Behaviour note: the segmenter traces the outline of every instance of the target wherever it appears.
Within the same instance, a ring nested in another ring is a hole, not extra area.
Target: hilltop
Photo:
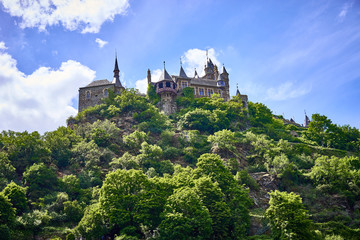
[[[264,104],[248,102],[247,110],[239,97],[226,101],[215,93],[211,98],[195,98],[191,91],[185,91],[175,99],[179,110],[169,116],[162,113],[156,106],[158,100],[155,95],[141,96],[133,89],[126,89],[119,96],[109,91],[109,96],[99,105],[85,109],[76,116],[68,118],[68,126],[44,134],[6,131],[0,135],[1,189],[0,199],[2,207],[0,232],[9,239],[50,238],[75,238],[98,239],[105,237],[120,239],[302,239],[359,239],[360,189],[360,133],[358,129],[348,126],[336,126],[326,116],[314,114],[307,128],[299,126],[274,115]]]

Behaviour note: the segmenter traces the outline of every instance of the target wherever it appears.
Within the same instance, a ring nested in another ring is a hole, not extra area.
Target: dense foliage
[[[68,126],[44,134],[23,132],[3,131],[0,135],[0,235],[2,239],[30,239],[34,238],[59,239],[100,239],[104,238],[123,239],[360,239],[360,132],[355,127],[334,125],[326,116],[314,114],[308,129],[284,120],[280,116],[276,116],[263,104],[250,102],[246,110],[242,105],[241,99],[235,97],[227,102],[215,94],[210,98],[195,98],[191,88],[185,88],[177,100],[178,112],[169,116],[164,115],[156,106],[160,100],[151,84],[146,97],[133,90],[126,90],[119,95],[109,92],[109,96],[98,106],[89,108],[68,120]]]

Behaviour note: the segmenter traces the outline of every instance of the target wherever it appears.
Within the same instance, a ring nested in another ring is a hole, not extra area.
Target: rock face
[[[176,113],[177,109],[177,105],[174,99],[170,98],[162,98],[160,102],[157,105],[157,107],[167,115],[169,115],[175,113]]]

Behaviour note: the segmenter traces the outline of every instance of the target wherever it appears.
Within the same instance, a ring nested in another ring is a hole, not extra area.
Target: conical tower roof
[[[188,78],[188,77],[185,72],[183,68],[182,67],[181,65],[180,70],[179,76],[184,78]]]
[[[228,73],[224,65],[223,65],[222,69],[222,73],[224,73],[228,74]]]
[[[197,72],[196,67],[195,69],[194,78],[199,78],[199,76]]]
[[[112,83],[116,85],[114,86],[121,87],[122,87],[122,85],[120,81],[119,73],[120,71],[118,67],[117,55],[115,58],[115,64],[113,72],[114,72],[114,77]]]
[[[166,80],[172,80],[171,76],[170,76],[166,70],[165,65],[165,60],[164,62],[164,66],[163,71],[159,79],[159,81]]]

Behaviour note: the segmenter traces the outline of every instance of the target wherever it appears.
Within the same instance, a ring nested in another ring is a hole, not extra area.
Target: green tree
[[[122,233],[132,235],[137,235],[141,234],[140,224],[144,221],[137,210],[137,206],[144,195],[149,184],[149,181],[147,177],[142,171],[136,170],[120,170],[120,169],[108,174],[101,189],[99,203],[104,212],[114,233]]]
[[[58,183],[57,177],[55,172],[52,168],[48,168],[45,164],[42,163],[38,164],[34,164],[27,169],[24,173],[23,176],[23,181],[24,185],[28,187],[28,191],[29,197],[33,200],[35,200],[39,198],[44,196],[52,191],[57,187]]]
[[[106,234],[108,230],[105,222],[103,210],[98,202],[87,207],[85,211],[84,215],[75,229],[75,232],[84,237],[91,240],[95,239],[99,239]]]
[[[332,121],[325,116],[323,115],[317,114],[313,114],[307,130],[306,135],[309,139],[314,141],[321,146],[325,146],[326,142],[326,137],[330,130],[332,130],[333,124],[332,126]]]
[[[315,233],[311,231],[312,225],[312,221],[310,220],[306,210],[302,203],[302,200],[300,196],[294,193],[281,192],[277,190],[270,193],[270,199],[269,203],[270,205],[265,214],[266,217],[269,221],[274,239],[297,239],[301,240],[310,239],[314,239]]]
[[[163,215],[163,220],[159,226],[160,235],[160,239],[207,239],[212,235],[211,218],[208,209],[203,205],[200,198],[193,189],[186,187],[178,189],[168,198]]]
[[[74,145],[80,141],[81,137],[75,134],[75,132],[69,128],[63,127],[59,127],[56,131],[50,132],[46,132],[44,136],[46,146],[48,147],[51,152],[51,158],[54,163],[60,168],[64,168],[64,167],[68,166],[71,155],[71,149]]]
[[[126,146],[136,153],[139,151],[143,142],[148,141],[148,137],[146,133],[144,132],[135,130],[134,132],[128,135],[124,135],[123,137],[123,141]]]
[[[127,152],[126,152],[119,158],[114,158],[110,164],[113,170],[119,169],[127,169],[125,170],[134,169],[139,169],[140,167],[138,159],[134,156]]]
[[[152,104],[156,105],[160,100],[160,98],[156,92],[155,86],[154,85],[150,83],[149,85],[148,83],[147,93],[147,97]]]
[[[60,187],[61,191],[66,192],[69,196],[72,199],[76,199],[78,196],[80,192],[80,180],[75,175],[71,174],[72,175],[67,175],[63,176],[63,178],[59,180]]]
[[[250,122],[251,125],[256,127],[263,126],[263,125],[268,123],[272,123],[272,114],[271,110],[267,108],[264,104],[260,103],[255,103],[249,102],[248,107],[249,108]]]
[[[25,212],[28,208],[26,194],[26,190],[25,188],[18,185],[12,181],[3,189],[2,193],[9,199],[13,206],[16,210],[16,214],[19,215],[20,215]]]
[[[0,193],[0,225],[6,225],[10,226],[12,225],[14,220],[15,220],[15,209],[13,208],[11,203],[9,199],[2,193]]]
[[[109,120],[106,119],[103,121],[98,120],[92,124],[91,128],[91,132],[90,134],[91,138],[98,146],[103,147],[107,147],[112,143],[118,142],[117,141],[120,130],[116,125],[116,124],[109,121]]]
[[[99,148],[94,141],[87,142],[83,140],[76,145],[74,147],[71,151],[72,151],[72,155],[71,164],[77,164],[78,167],[85,167],[86,169],[90,169],[95,167],[96,166],[100,163],[101,152]]]
[[[15,179],[16,175],[16,170],[12,165],[5,152],[0,152],[0,188],[5,187],[9,180]]]

